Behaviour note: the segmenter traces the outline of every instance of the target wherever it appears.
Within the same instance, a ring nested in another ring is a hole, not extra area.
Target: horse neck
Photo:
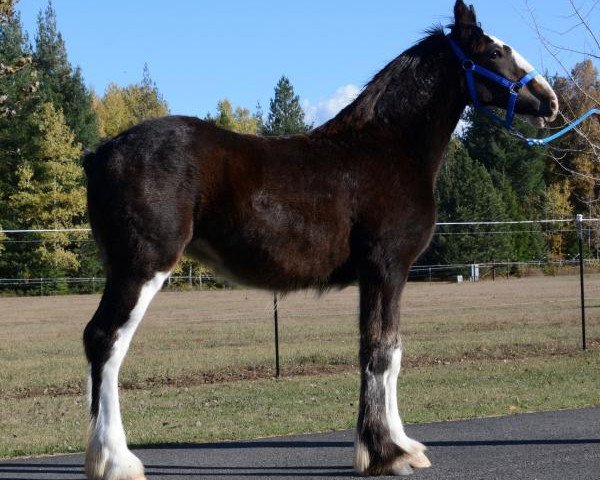
[[[315,134],[342,138],[345,144],[364,141],[375,142],[391,154],[396,151],[398,159],[405,159],[409,151],[410,160],[427,165],[435,178],[445,150],[467,103],[460,68],[443,35],[434,35],[402,54],[376,75],[355,101],[332,120],[315,130]]]

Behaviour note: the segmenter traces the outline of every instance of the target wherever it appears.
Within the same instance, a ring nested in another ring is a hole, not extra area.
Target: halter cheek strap
[[[503,125],[507,129],[511,129],[515,113],[516,104],[520,90],[532,80],[539,75],[537,71],[533,69],[517,81],[512,81],[496,73],[477,64],[472,59],[468,58],[453,39],[448,34],[447,37],[450,45],[460,61],[465,74],[467,85],[474,107],[481,110],[489,116]],[[477,92],[474,74],[481,76],[499,84],[509,90],[509,97],[506,112],[506,117],[503,119],[491,110],[482,105]]]

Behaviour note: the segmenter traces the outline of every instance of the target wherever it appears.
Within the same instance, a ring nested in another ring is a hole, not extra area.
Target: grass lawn
[[[311,292],[290,295],[280,302],[280,327],[283,379],[273,380],[272,295],[252,290],[185,292],[161,292],[153,303],[133,343],[121,375],[123,416],[130,442],[135,445],[263,437],[282,434],[351,428],[355,421],[358,396],[356,288],[317,297]],[[540,410],[600,405],[600,275],[589,275],[586,286],[588,299],[588,352],[581,352],[577,277],[538,277],[471,284],[408,284],[402,303],[405,354],[399,389],[400,408],[406,423],[422,422]],[[80,332],[98,304],[99,296],[0,298],[0,457],[82,450],[87,420],[83,391],[85,368]]]

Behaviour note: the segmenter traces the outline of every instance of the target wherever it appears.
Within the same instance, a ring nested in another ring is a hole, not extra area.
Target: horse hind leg
[[[374,267],[361,274],[360,285],[361,304],[360,309],[361,353],[361,387],[359,415],[355,440],[355,468],[360,474],[375,475],[406,475],[412,473],[414,468],[426,468],[431,465],[424,453],[426,447],[406,435],[398,410],[397,399],[397,380],[400,370],[402,352],[399,331],[399,315],[398,304],[405,277],[398,274],[383,272]]]
[[[84,343],[89,365],[89,397],[91,417],[88,433],[85,468],[88,480],[145,480],[143,464],[128,448],[121,418],[118,394],[118,374],[132,338],[151,300],[160,289],[169,272],[155,272],[151,274],[128,275],[124,277],[109,276],[103,296],[97,311],[84,331]]]

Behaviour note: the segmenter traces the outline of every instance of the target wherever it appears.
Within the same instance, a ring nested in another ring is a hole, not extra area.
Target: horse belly
[[[209,222],[206,228],[188,245],[187,252],[206,264],[218,273],[240,283],[256,287],[280,290],[291,290],[299,288],[320,287],[326,285],[333,272],[347,262],[350,255],[349,238],[349,225],[339,219],[317,222],[303,214],[273,212],[268,216],[254,215],[241,222],[226,227],[220,222]]]

